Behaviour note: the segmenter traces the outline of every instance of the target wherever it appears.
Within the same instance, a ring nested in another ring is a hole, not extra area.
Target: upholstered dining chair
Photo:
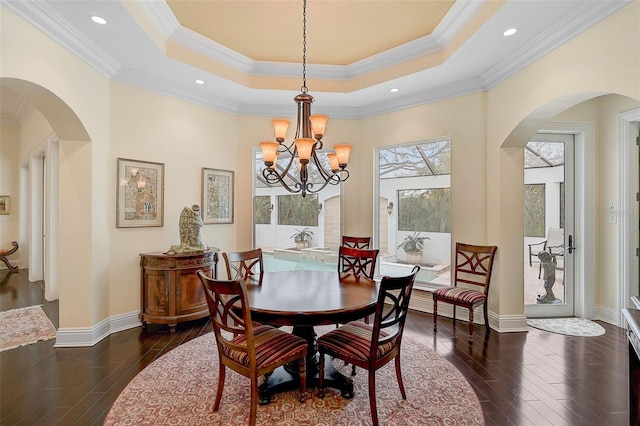
[[[395,371],[402,398],[407,399],[402,379],[400,355],[403,332],[414,282],[420,267],[416,265],[412,270],[410,275],[402,277],[383,277],[380,285],[373,324],[369,325],[360,321],[353,321],[323,335],[317,340],[320,358],[318,385],[320,389],[320,397],[324,397],[324,354],[329,354],[368,371],[368,386],[371,414],[374,426],[378,424],[378,420],[375,387],[375,372],[395,358]]]
[[[433,314],[434,320],[433,330],[437,332],[437,312],[438,302],[447,303],[453,305],[453,319],[455,323],[456,307],[460,306],[469,310],[469,343],[472,342],[473,329],[474,325],[473,319],[474,309],[483,304],[486,334],[490,333],[488,317],[488,306],[487,301],[493,265],[497,246],[484,246],[456,243],[456,254],[453,286],[438,289],[433,292],[434,308]]]
[[[223,255],[227,272],[227,278],[230,280],[244,279],[245,280],[250,277],[258,276],[257,279],[264,271],[264,267],[262,249],[259,248],[251,250],[238,252],[225,252]]]
[[[342,236],[342,241],[341,245],[347,247],[362,249],[369,249],[370,245],[371,237],[360,237],[346,236]]]
[[[258,397],[258,378],[272,371],[279,366],[297,361],[299,366],[300,386],[300,400],[304,403],[306,392],[306,362],[307,342],[302,338],[267,325],[259,325],[251,321],[250,313],[244,280],[216,280],[208,277],[201,270],[197,273],[204,287],[206,298],[215,336],[219,360],[219,373],[216,397],[213,410],[217,411],[220,406],[227,367],[250,379],[250,425],[255,425],[257,413]]]

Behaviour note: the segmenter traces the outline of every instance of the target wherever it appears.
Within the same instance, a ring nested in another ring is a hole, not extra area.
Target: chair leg
[[[398,353],[395,358],[395,365],[396,375],[398,383],[401,393],[403,399],[406,400],[406,393],[404,388],[401,370],[400,354],[399,350]]]
[[[324,398],[324,383],[323,385],[324,377],[324,364],[325,354],[321,351],[319,351],[319,365],[318,380],[319,396],[320,398]]]
[[[474,321],[473,316],[474,318],[473,310],[474,312],[473,308],[470,308],[469,311],[469,343],[473,342],[472,341],[472,338],[474,325]]]
[[[369,370],[369,381],[368,379],[369,392],[370,406],[372,418],[373,426],[378,426],[378,420],[377,409],[375,389],[375,370]]]
[[[484,313],[484,317],[486,330],[486,334],[488,334],[490,333],[490,329],[488,317],[488,308],[486,300],[484,304],[483,303]]]
[[[434,299],[433,318],[433,329],[435,333],[437,330],[437,300]]]
[[[217,390],[216,397],[214,405],[214,411],[218,411],[220,406],[221,400],[222,395],[224,386],[226,369],[220,360],[219,365],[219,376]]]
[[[250,407],[250,413],[249,426],[255,426],[256,422],[257,413],[258,399],[258,390],[257,377],[253,376],[251,379]]]
[[[306,402],[306,381],[307,383],[306,376],[306,355],[298,360],[299,366],[300,388],[301,388],[300,397],[300,402]]]

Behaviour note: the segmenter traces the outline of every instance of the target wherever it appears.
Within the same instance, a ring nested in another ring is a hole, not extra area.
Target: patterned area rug
[[[6,350],[34,343],[41,340],[48,340],[56,337],[56,332],[55,328],[40,306],[29,306],[29,307],[0,312],[0,351]]]
[[[118,397],[107,416],[103,425],[151,425],[160,424],[183,425],[247,425],[249,416],[249,381],[228,368],[220,409],[217,413],[212,411],[217,386],[218,368],[217,351],[213,333],[209,333],[176,348],[149,365],[132,380]],[[402,359],[403,378],[408,400],[402,400],[396,379],[393,361],[377,371],[376,385],[379,422],[384,425],[484,425],[484,418],[480,403],[472,388],[461,374],[450,363],[427,347],[406,336],[403,340]],[[298,402],[298,392],[294,391],[274,395],[269,405],[258,406],[257,425],[312,425],[323,426],[346,425],[371,425],[366,371],[358,369],[354,381],[354,399],[343,399],[338,391],[327,387],[324,399],[318,398],[316,389],[310,389],[305,403]],[[335,366],[345,368],[342,361],[336,360]]]
[[[605,329],[598,324],[590,320],[581,318],[546,318],[544,319],[528,319],[527,324],[532,327],[551,332],[561,334],[573,336],[593,337],[605,334]]]

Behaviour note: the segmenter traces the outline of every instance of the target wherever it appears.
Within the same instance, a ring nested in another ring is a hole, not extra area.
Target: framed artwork
[[[150,227],[163,226],[164,210],[164,164],[137,160],[117,158],[117,169],[118,180],[117,189],[117,217],[116,226],[120,228],[141,227]]]
[[[234,172],[232,171],[207,168],[202,168],[202,201],[201,212],[204,225],[205,224],[233,223],[234,207]]]
[[[6,215],[10,214],[10,196],[6,195],[0,195],[0,214],[2,215]]]

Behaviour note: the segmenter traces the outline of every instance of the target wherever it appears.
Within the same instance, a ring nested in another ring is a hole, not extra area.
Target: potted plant
[[[430,240],[430,238],[426,236],[422,237],[419,231],[415,231],[412,235],[407,235],[403,241],[398,245],[398,248],[402,248],[406,254],[406,259],[408,263],[416,264],[420,264],[422,259],[423,252],[424,246],[424,240]]]
[[[313,232],[306,227],[301,230],[296,228],[296,231],[291,237],[296,244],[296,248],[299,249],[308,248],[311,240],[313,236]]]

